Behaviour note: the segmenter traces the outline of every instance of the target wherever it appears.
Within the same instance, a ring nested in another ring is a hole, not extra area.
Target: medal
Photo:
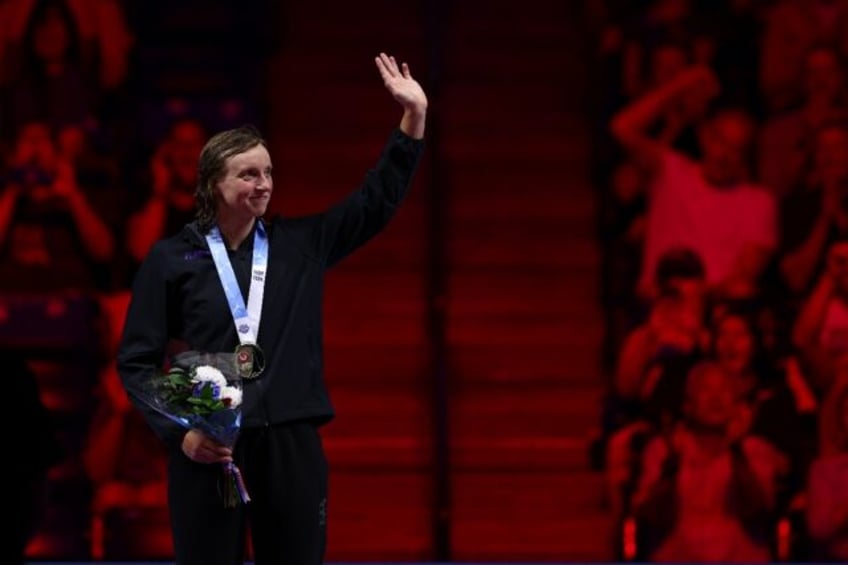
[[[236,347],[235,352],[239,374],[244,379],[249,380],[254,379],[260,376],[265,367],[265,358],[262,350],[257,344],[245,343]]]

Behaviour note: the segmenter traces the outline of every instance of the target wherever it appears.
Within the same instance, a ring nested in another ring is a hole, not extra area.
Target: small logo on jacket
[[[321,501],[319,505],[319,527],[325,527],[327,522],[327,499],[325,496]]]
[[[189,251],[184,254],[184,261],[191,261],[206,257],[211,257],[211,253],[205,249],[198,249],[196,250]]]

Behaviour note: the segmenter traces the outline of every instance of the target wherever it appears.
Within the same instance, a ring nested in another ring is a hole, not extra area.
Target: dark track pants
[[[220,492],[222,470],[219,464],[206,465],[193,462],[181,453],[172,455],[169,466],[169,502],[177,565],[234,565],[243,563],[245,554],[245,526],[249,523],[252,536],[253,554],[256,565],[320,565],[323,561],[326,544],[327,491],[328,475],[327,464],[317,426],[310,422],[298,422],[257,429],[243,429],[235,450],[235,459],[245,479],[251,502],[232,509],[224,508]]]

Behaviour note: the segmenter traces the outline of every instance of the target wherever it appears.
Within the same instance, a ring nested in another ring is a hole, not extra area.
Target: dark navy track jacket
[[[243,427],[256,427],[306,419],[328,422],[335,415],[323,378],[322,331],[322,299],[324,271],[373,237],[389,222],[408,191],[425,144],[394,129],[375,167],[368,172],[360,188],[325,213],[292,219],[278,217],[266,223],[269,247],[265,292],[257,342],[266,356],[266,369],[260,378],[244,382]],[[153,410],[131,393],[160,370],[167,358],[169,345],[179,341],[185,348],[207,352],[232,352],[239,343],[232,316],[204,235],[190,223],[181,232],[156,244],[142,263],[133,282],[132,296],[117,358],[119,375],[134,401],[156,433],[171,448],[179,448],[186,430]],[[246,304],[251,270],[253,242],[252,234],[237,250],[228,252]]]

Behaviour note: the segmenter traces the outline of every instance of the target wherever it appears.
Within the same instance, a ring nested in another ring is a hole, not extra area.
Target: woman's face
[[[731,315],[724,318],[718,325],[715,336],[715,348],[718,361],[729,373],[737,375],[744,373],[749,367],[753,356],[754,348],[754,342],[752,332],[746,321],[740,317]]]
[[[237,219],[246,219],[259,217],[265,214],[273,189],[272,168],[270,156],[264,145],[259,144],[244,152],[234,155],[227,160],[225,176],[217,183],[218,200],[218,212],[219,220],[224,218]]]
[[[830,104],[836,103],[843,90],[844,73],[837,54],[829,49],[818,49],[808,54],[805,63],[804,84],[808,98],[816,98]]]
[[[46,124],[39,122],[33,122],[22,127],[18,134],[16,141],[13,161],[16,166],[33,165],[45,169],[52,169],[55,165],[55,148],[51,132]]]
[[[193,189],[197,182],[197,162],[204,145],[206,138],[205,132],[201,125],[190,120],[186,120],[176,125],[166,142],[168,162],[176,176],[182,185]]]
[[[848,130],[836,126],[823,129],[817,134],[814,159],[819,175],[823,182],[835,184],[848,180]]]
[[[689,379],[695,379],[688,391],[688,402],[687,407],[690,418],[699,425],[712,429],[723,429],[732,419],[737,407],[737,394],[732,385],[734,381],[720,368],[714,366],[695,376],[690,376]]]

